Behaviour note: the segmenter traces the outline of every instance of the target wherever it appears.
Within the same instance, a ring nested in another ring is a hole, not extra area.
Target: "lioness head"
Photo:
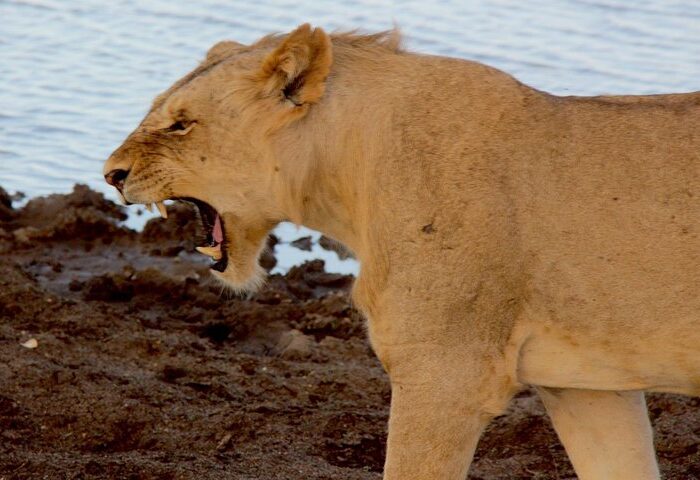
[[[219,278],[237,288],[252,287],[261,276],[257,260],[269,230],[289,216],[274,200],[279,164],[266,139],[305,116],[322,97],[332,60],[330,39],[322,29],[312,29],[307,23],[288,35],[266,37],[250,47],[232,42],[222,42],[214,46],[200,65],[155,99],[150,110],[139,126],[109,158],[104,167],[106,181],[116,187],[127,202],[161,206],[164,200],[184,200],[196,205],[207,234],[206,243],[199,250],[216,260],[211,267]]]

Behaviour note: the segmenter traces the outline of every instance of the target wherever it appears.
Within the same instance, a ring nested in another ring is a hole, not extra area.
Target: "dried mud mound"
[[[109,244],[117,238],[133,232],[117,225],[115,221],[127,219],[124,208],[106,200],[100,193],[90,190],[87,186],[78,184],[70,194],[64,195],[55,194],[30,200],[21,210],[15,211],[8,205],[6,192],[0,200],[0,218],[3,222],[2,229],[12,231],[14,240],[20,247],[30,247],[37,242],[48,241],[61,241],[94,240],[99,239]]]
[[[168,220],[153,220],[140,235],[119,225],[125,211],[80,185],[72,193],[32,200],[22,209],[13,209],[10,197],[0,189],[0,479],[66,478],[97,479],[381,479],[390,392],[387,379],[367,344],[362,319],[347,300],[352,277],[325,273],[320,260],[296,267],[285,276],[273,275],[262,290],[248,298],[229,295],[211,278],[205,260],[191,252],[198,231],[189,209],[172,206]],[[516,398],[507,414],[495,420],[480,443],[470,479],[575,478],[570,466],[536,396],[527,390]],[[666,394],[649,397],[657,438],[657,448],[666,479],[700,478],[700,401]]]

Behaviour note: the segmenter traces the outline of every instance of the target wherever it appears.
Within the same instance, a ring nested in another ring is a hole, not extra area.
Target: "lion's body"
[[[399,56],[392,72],[390,56],[381,62],[381,76],[364,67],[352,78],[378,76],[361,83],[362,94],[347,96],[346,105],[329,97],[329,118],[320,110],[294,127],[295,135],[334,151],[333,160],[349,165],[349,171],[339,179],[355,178],[358,185],[342,201],[363,208],[364,225],[353,226],[367,238],[356,246],[364,270],[382,272],[375,278],[360,278],[358,302],[371,312],[375,301],[392,311],[415,300],[431,329],[443,320],[465,324],[463,335],[470,336],[468,313],[489,295],[489,309],[498,306],[498,319],[481,325],[497,343],[526,344],[512,370],[526,383],[583,388],[668,390],[700,394],[700,94],[583,98],[554,97],[522,86],[506,75],[470,62],[423,56]],[[344,128],[309,139],[305,122],[344,123]],[[382,292],[377,300],[363,298],[364,281],[369,292]],[[443,341],[463,341],[442,327]],[[355,147],[346,136],[368,139]],[[328,89],[334,89],[336,80],[331,76]],[[339,230],[337,237],[353,238]]]
[[[490,417],[500,413],[516,390],[527,383],[538,387],[581,478],[654,478],[657,473],[640,389],[700,394],[700,93],[638,97],[556,97],[526,87],[505,74],[478,63],[398,52],[389,42],[342,36],[334,40],[331,72],[297,84],[290,113],[271,112],[267,121],[259,118],[267,107],[245,88],[236,88],[238,132],[222,144],[241,145],[243,136],[260,175],[241,169],[247,189],[267,192],[244,212],[242,194],[226,202],[195,186],[177,195],[202,198],[247,226],[251,211],[267,217],[238,236],[260,243],[269,226],[285,218],[317,228],[350,246],[362,264],[353,299],[368,316],[370,341],[392,380],[393,393],[386,478],[462,478],[481,430]],[[273,64],[285,45],[272,38],[239,54],[232,46],[231,68],[252,64],[277,48],[265,65]],[[210,189],[222,195],[235,184],[233,166],[224,160],[209,166],[217,176]],[[210,92],[252,80],[212,69]],[[229,118],[215,117],[203,120],[224,132]],[[589,431],[575,423],[576,412],[589,414]],[[247,263],[231,252],[234,266]],[[607,454],[593,455],[594,447],[606,448]],[[324,51],[315,42],[311,51]]]

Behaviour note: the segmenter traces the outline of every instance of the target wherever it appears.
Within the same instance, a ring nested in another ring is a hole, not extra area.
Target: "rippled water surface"
[[[700,90],[700,1],[603,0],[553,1],[542,0],[458,1],[360,1],[260,0],[255,2],[220,0],[157,1],[37,0],[0,1],[0,186],[34,195],[66,191],[78,180],[114,197],[101,178],[101,163],[141,119],[154,96],[196,65],[211,44],[226,37],[247,43],[266,33],[289,30],[306,21],[331,30],[357,28],[373,31],[391,28],[394,22],[402,28],[409,48],[423,52],[475,59],[503,69],[532,86],[559,94],[652,93]]]

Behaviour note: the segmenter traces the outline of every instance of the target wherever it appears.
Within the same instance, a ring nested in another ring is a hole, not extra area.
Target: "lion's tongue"
[[[196,250],[203,254],[211,257],[217,261],[221,260],[223,256],[222,251],[222,246],[224,238],[222,223],[219,215],[217,213],[211,233],[212,235],[213,245],[205,246],[197,246]]]
[[[213,238],[216,244],[219,244],[223,242],[223,231],[220,217],[217,213],[213,228],[212,233]]]

